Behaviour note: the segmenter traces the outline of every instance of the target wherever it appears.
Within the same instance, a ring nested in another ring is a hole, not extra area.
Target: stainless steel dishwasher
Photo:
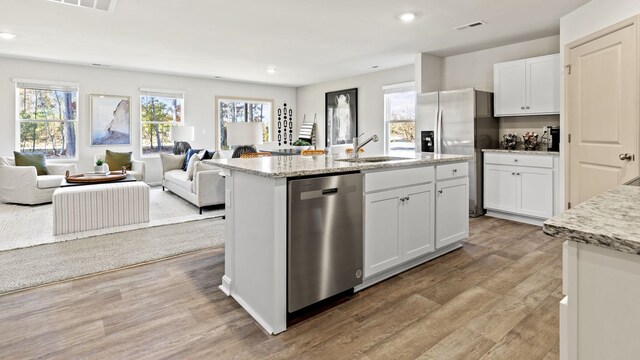
[[[290,180],[288,184],[288,277],[287,291],[289,312],[293,312],[324,299],[350,289],[362,283],[363,249],[363,208],[362,173]]]

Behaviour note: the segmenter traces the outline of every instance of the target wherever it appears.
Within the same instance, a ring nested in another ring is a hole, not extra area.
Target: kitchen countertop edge
[[[451,155],[451,158],[437,159],[414,159],[367,163],[351,163],[334,160],[333,161],[341,165],[337,167],[330,167],[315,169],[304,169],[281,171],[264,171],[246,166],[240,166],[232,164],[227,164],[226,159],[220,160],[203,160],[205,163],[226,169],[237,171],[268,178],[282,178],[308,176],[326,174],[331,174],[392,168],[410,167],[418,165],[423,165],[447,163],[451,162],[468,161],[474,157],[466,155]],[[249,160],[256,161],[261,161],[259,158]],[[270,159],[277,159],[278,157],[267,158]]]
[[[489,153],[506,153],[523,154],[544,155],[559,156],[560,153],[557,151],[548,151],[520,150],[498,149],[482,149],[482,152]]]

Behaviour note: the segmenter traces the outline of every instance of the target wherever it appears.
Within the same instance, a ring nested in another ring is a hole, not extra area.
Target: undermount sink
[[[412,160],[409,158],[400,157],[386,156],[380,156],[378,157],[370,157],[356,158],[352,158],[336,159],[336,161],[341,161],[357,163],[373,163],[390,161],[407,160]]]

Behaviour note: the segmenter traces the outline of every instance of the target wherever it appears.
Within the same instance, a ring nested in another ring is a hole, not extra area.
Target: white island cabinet
[[[301,179],[358,173],[362,174],[362,231],[362,253],[357,260],[364,268],[354,273],[356,277],[363,276],[362,283],[353,289],[357,291],[412,267],[460,247],[460,241],[468,235],[468,184],[467,173],[469,156],[417,153],[410,157],[382,160],[374,156],[371,162],[364,160],[353,161],[329,156],[285,156],[268,158],[204,160],[223,169],[225,176],[225,271],[220,288],[239,303],[268,333],[275,334],[285,331],[287,326],[288,271],[287,267],[288,243],[288,228],[291,224],[288,209],[288,186]]]
[[[640,294],[640,211],[640,187],[622,185],[595,197],[545,222],[544,232],[565,241],[563,245],[562,291],[564,297],[560,302],[559,320],[560,344],[560,360],[635,359],[639,358],[638,334],[640,334],[640,311],[638,305]]]

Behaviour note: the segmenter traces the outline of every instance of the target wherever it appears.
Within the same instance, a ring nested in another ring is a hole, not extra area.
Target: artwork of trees
[[[270,132],[272,107],[271,103],[261,102],[247,102],[240,100],[219,100],[220,138],[221,149],[229,149],[227,142],[227,131],[226,124],[233,122],[263,122],[263,141],[270,141]]]
[[[21,152],[43,152],[49,158],[62,157],[75,157],[76,151],[76,136],[75,127],[77,100],[77,93],[72,91],[26,88],[18,88],[19,98],[20,148]]]
[[[141,112],[142,150],[144,154],[155,153],[171,153],[174,145],[171,141],[170,133],[172,124],[182,124],[182,99],[154,96],[143,96],[141,98]]]

